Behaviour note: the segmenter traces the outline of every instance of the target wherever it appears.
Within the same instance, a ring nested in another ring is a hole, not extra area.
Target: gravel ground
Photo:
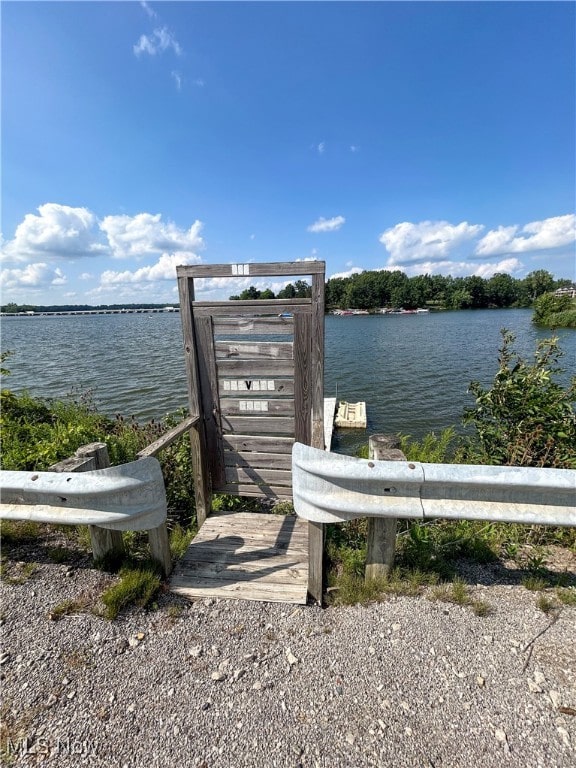
[[[56,622],[48,617],[51,607],[82,593],[97,594],[114,578],[92,569],[86,561],[74,567],[43,562],[24,584],[2,584],[2,655],[3,737],[6,764],[33,766],[221,767],[374,766],[444,768],[451,766],[573,768],[576,764],[576,606],[563,606],[557,616],[538,609],[537,596],[520,586],[474,586],[474,598],[486,600],[493,608],[489,616],[478,617],[469,608],[427,599],[398,597],[364,607],[321,608],[207,599],[191,603],[166,593],[160,597],[156,611],[132,610],[111,622],[88,613],[67,616]]]

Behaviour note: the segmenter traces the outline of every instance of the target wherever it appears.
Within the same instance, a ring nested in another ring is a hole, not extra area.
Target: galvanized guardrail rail
[[[576,470],[496,466],[437,464],[413,462],[365,460],[327,452],[296,443],[293,449],[293,482],[295,511],[303,518],[322,523],[340,522],[359,517],[385,517],[427,520],[435,518],[458,519],[565,526],[576,526]]]
[[[399,441],[392,436],[372,435],[369,442],[371,460],[364,460],[323,451],[298,443],[293,446],[292,460],[294,509],[299,516],[319,525],[364,517],[368,517],[366,567],[365,581],[387,576],[393,565],[398,518],[425,520],[441,518],[563,526],[576,526],[576,470],[460,465],[409,462],[399,449]]]

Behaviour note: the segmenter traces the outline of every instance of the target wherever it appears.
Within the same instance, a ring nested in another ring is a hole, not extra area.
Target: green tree
[[[551,327],[557,325],[565,325],[557,319],[559,314],[569,311],[573,308],[573,303],[571,298],[567,295],[558,296],[553,293],[546,293],[538,297],[534,303],[534,312],[532,320],[535,324]]]
[[[496,273],[487,281],[486,290],[486,295],[488,303],[497,307],[509,307],[516,303],[520,294],[518,282],[508,274],[504,273]]]
[[[539,295],[552,291],[554,287],[554,278],[550,272],[541,269],[529,273],[524,280],[527,289],[533,302]]]

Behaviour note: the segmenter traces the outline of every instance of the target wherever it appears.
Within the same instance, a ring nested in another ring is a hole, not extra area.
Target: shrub
[[[564,388],[552,377],[564,371],[557,363],[562,354],[556,337],[539,342],[532,364],[528,363],[513,350],[515,338],[508,330],[502,330],[503,342],[500,350],[499,365],[492,387],[487,390],[477,382],[472,382],[469,390],[475,397],[476,405],[465,412],[464,423],[473,425],[476,431],[475,440],[469,447],[469,457],[478,463],[503,465],[576,468],[576,414],[572,405],[576,400],[576,377],[572,378],[570,385]]]

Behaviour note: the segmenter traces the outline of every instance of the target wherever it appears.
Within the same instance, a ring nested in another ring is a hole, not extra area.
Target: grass
[[[162,584],[157,564],[152,561],[145,564],[125,566],[119,571],[120,581],[108,589],[100,596],[105,607],[105,616],[110,619],[115,619],[123,608],[134,604],[142,608],[149,607],[160,590]]]

